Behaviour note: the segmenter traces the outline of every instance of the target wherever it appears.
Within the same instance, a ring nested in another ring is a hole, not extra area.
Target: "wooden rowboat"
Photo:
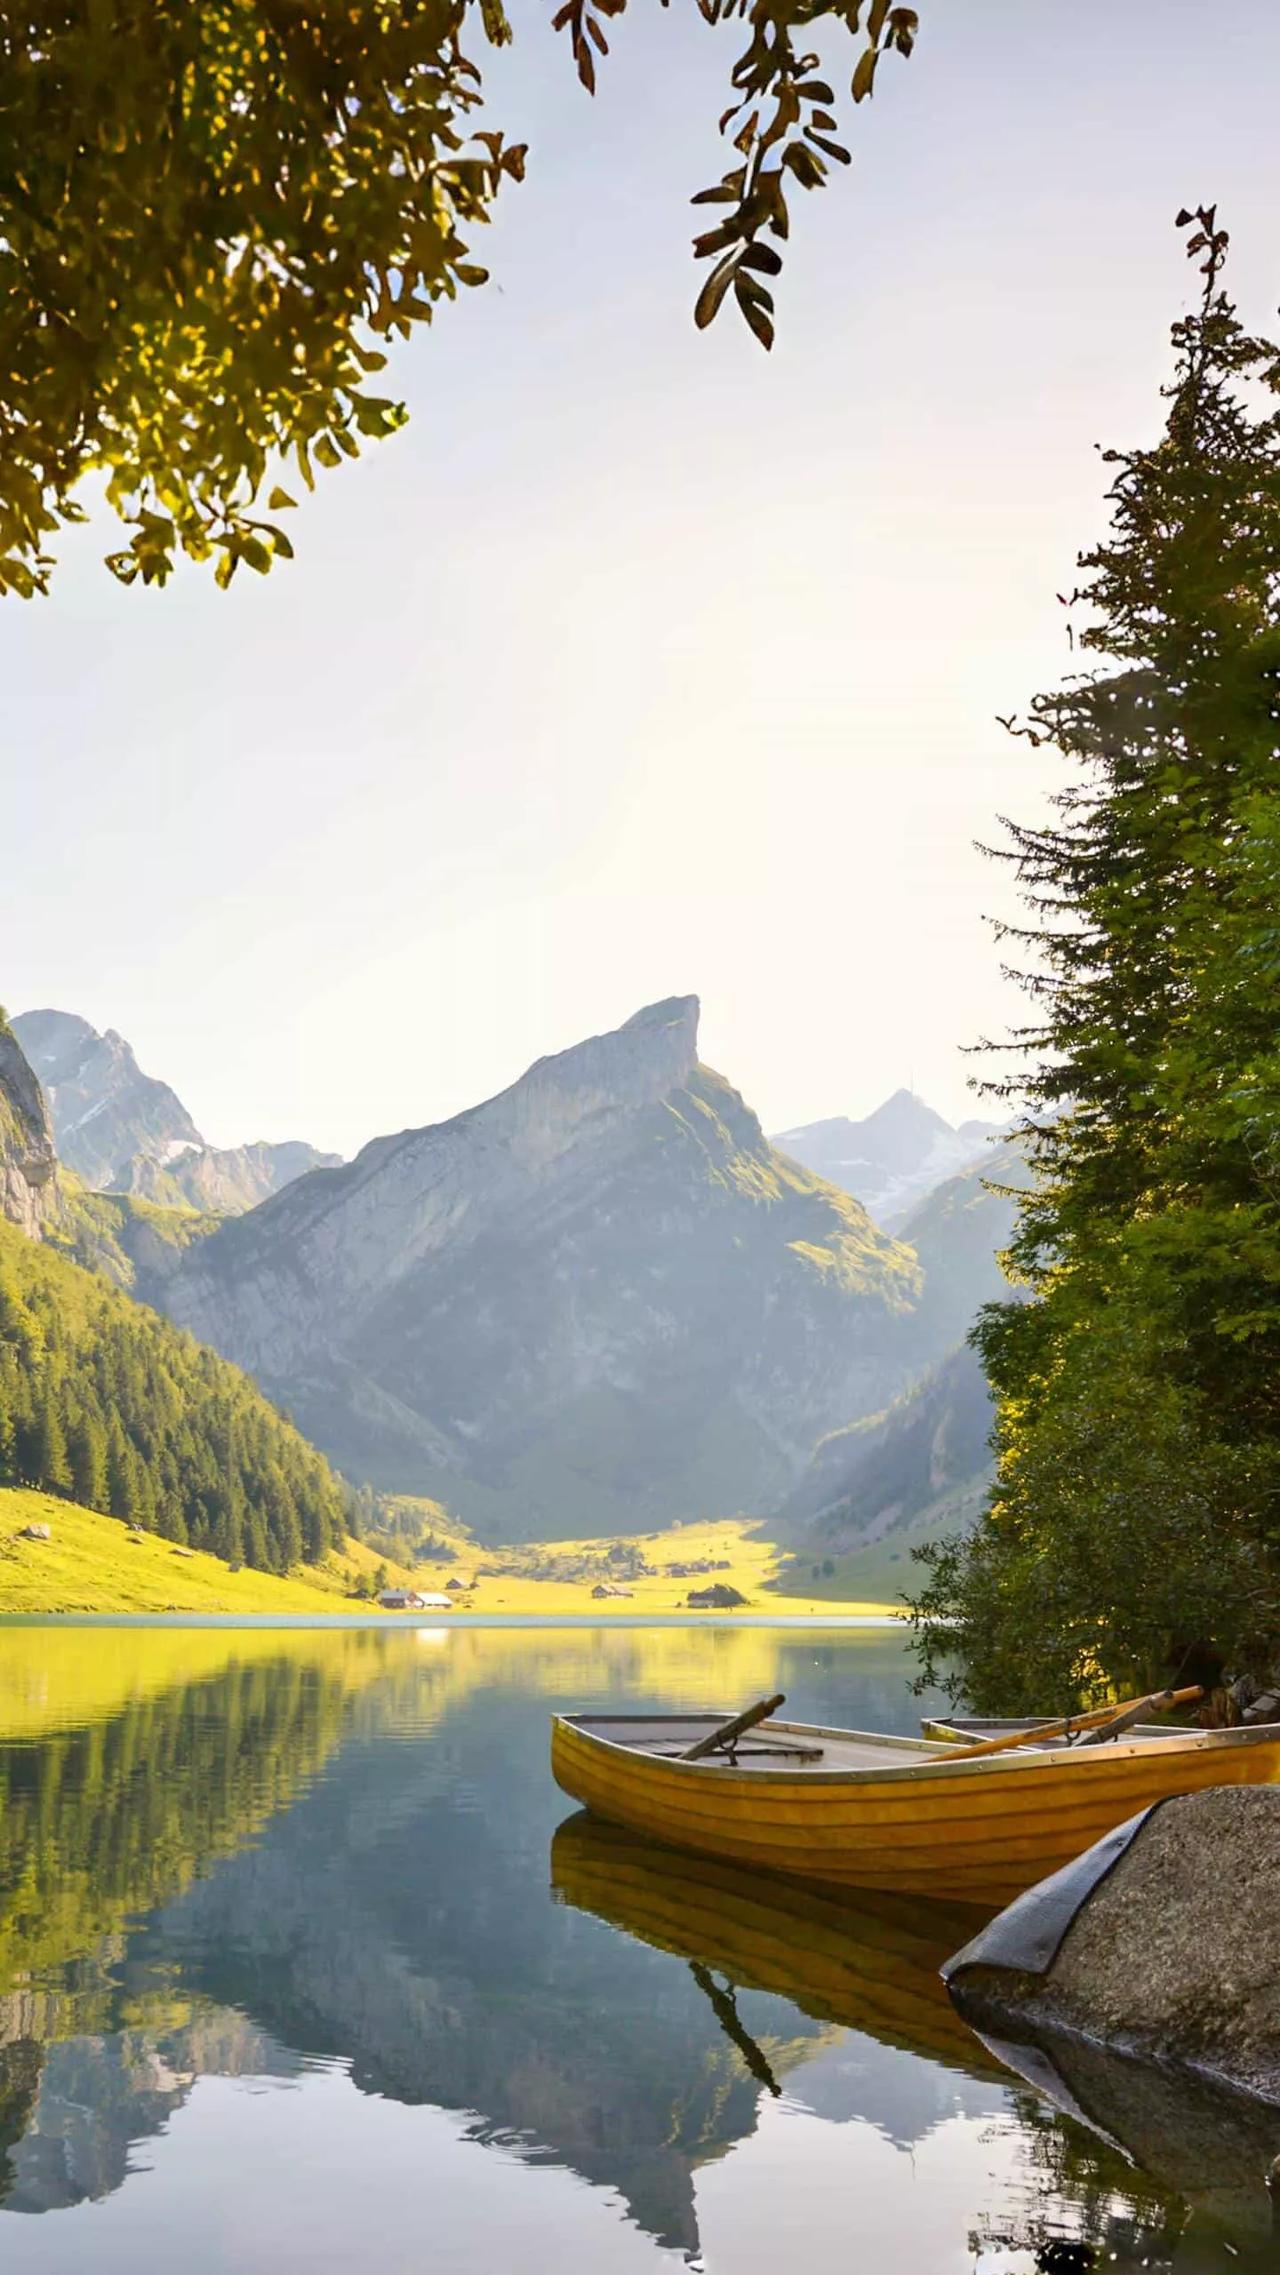
[[[998,1906],[1083,1851],[1119,1823],[1159,1799],[1218,1785],[1280,1782],[1280,1724],[1225,1730],[1170,1730],[1155,1738],[1126,1734],[1085,1748],[1032,1741],[981,1759],[963,1759],[951,1744],[764,1719],[742,1740],[735,1757],[680,1758],[691,1745],[712,1743],[724,1719],[715,1715],[623,1716],[587,1714],[553,1717],[551,1765],[560,1788],[600,1817],[672,1846],[826,1883],[883,1889]]]

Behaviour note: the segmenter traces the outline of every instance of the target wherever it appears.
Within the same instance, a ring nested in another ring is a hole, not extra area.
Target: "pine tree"
[[[1029,1299],[990,1309],[977,1335],[997,1397],[997,1489],[990,1514],[970,1545],[936,1552],[919,1608],[927,1656],[957,1647],[974,1702],[1011,1712],[1045,1695],[1070,1704],[1101,1680],[1160,1679],[1188,1640],[1212,1635],[1238,1665],[1269,1662],[1280,1647],[1280,1062],[1275,1039],[1280,953],[1275,917],[1280,851],[1280,346],[1246,333],[1221,284],[1228,241],[1212,209],[1194,217],[1205,288],[1197,310],[1174,327],[1175,368],[1164,435],[1152,448],[1113,454],[1111,537],[1082,561],[1083,646],[1112,663],[1036,700],[1027,734],[1057,747],[1073,770],[1046,827],[1010,827],[1008,846],[1029,914],[1012,938],[1031,952],[1023,979],[1035,1016],[1012,1040],[1021,1067],[1004,1089],[1029,1101],[1024,1131],[1038,1177],[1010,1252]]]
[[[73,1481],[66,1440],[57,1404],[51,1389],[44,1389],[37,1406],[34,1440],[34,1460],[35,1480],[45,1491],[69,1495]]]
[[[74,1495],[77,1501],[91,1509],[106,1512],[109,1506],[107,1443],[106,1432],[95,1414],[87,1414],[78,1422],[71,1435],[69,1449]]]

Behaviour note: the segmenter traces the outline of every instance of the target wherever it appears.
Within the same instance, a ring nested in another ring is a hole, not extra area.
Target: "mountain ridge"
[[[854,1195],[886,1229],[897,1232],[913,1209],[935,1185],[978,1161],[988,1141],[1004,1134],[1002,1126],[973,1118],[955,1127],[913,1092],[902,1087],[860,1121],[838,1115],[777,1133],[770,1142],[823,1177]]]
[[[768,1505],[787,1484],[822,1426],[891,1396],[909,1370],[916,1266],[854,1200],[775,1152],[740,1094],[697,1059],[698,999],[685,995],[648,1006],[619,1028],[541,1060],[499,1094],[446,1122],[373,1140],[344,1168],[313,1172],[178,1257],[154,1296],[178,1321],[260,1377],[331,1453],[390,1489],[434,1492],[480,1525],[521,1523],[536,1536],[580,1531],[585,1507],[610,1508],[623,1524]]]

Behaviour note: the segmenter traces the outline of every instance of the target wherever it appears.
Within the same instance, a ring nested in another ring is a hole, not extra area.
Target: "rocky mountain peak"
[[[188,1111],[170,1087],[142,1072],[129,1044],[113,1028],[101,1033],[79,1015],[45,1007],[16,1017],[13,1030],[47,1094],[59,1158],[91,1187],[106,1188],[135,1154],[158,1160],[204,1142]]]
[[[616,1030],[592,1037],[560,1053],[538,1060],[505,1096],[523,1092],[565,1095],[626,1108],[651,1102],[686,1084],[696,1065],[700,1003],[696,995],[665,999],[641,1009]]]
[[[772,1140],[782,1150],[859,1199],[879,1223],[897,1232],[909,1213],[929,1191],[979,1158],[996,1125],[970,1121],[956,1129],[923,1099],[904,1086],[863,1119],[838,1116],[782,1132]]]
[[[678,1515],[764,1507],[799,1470],[822,1423],[883,1403],[909,1372],[915,1263],[848,1198],[774,1153],[738,1092],[697,1058],[698,999],[688,995],[653,1003],[615,1030],[538,1061],[507,1090],[448,1121],[373,1141],[348,1166],[314,1172],[182,1252],[151,1294],[174,1318],[247,1368],[352,1472],[402,1490],[437,1492],[470,1519],[525,1538]]]

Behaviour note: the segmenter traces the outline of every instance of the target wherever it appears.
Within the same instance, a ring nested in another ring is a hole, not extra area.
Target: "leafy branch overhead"
[[[467,247],[505,181],[523,178],[526,146],[473,127],[481,75],[461,44],[470,14],[491,47],[512,38],[501,0],[33,0],[0,28],[0,594],[47,592],[57,529],[84,517],[75,491],[94,472],[129,534],[107,564],[123,582],[164,583],[179,553],[210,564],[224,587],[243,565],[261,573],[293,551],[279,517],[297,503],[293,491],[405,422],[405,406],[377,389],[388,343],[431,321],[439,303],[487,280]],[[816,189],[849,154],[839,140],[833,91],[797,40],[828,20],[860,43],[850,93],[863,101],[885,51],[911,52],[917,15],[886,0],[696,0],[708,24],[739,18],[746,43],[732,71],[733,102],[720,122],[740,161],[696,201],[724,209],[694,251],[714,263],[696,301],[695,322],[705,327],[729,295],[766,348],[774,336],[770,280],[779,272],[792,188]],[[602,20],[621,13],[626,0],[567,0],[556,15],[588,91],[607,43]]]

